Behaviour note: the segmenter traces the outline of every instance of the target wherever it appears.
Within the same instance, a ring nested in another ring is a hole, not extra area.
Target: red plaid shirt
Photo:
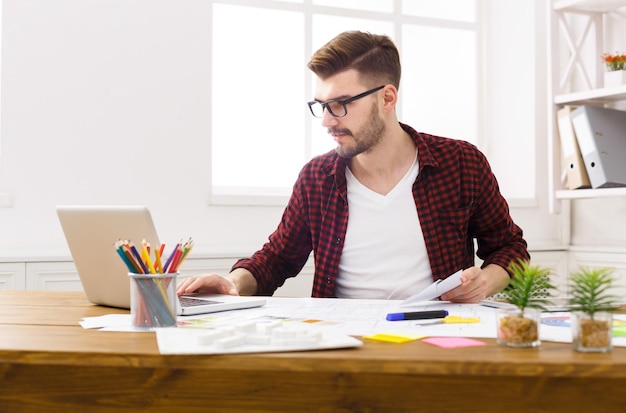
[[[419,174],[413,186],[413,193],[434,279],[444,278],[460,269],[474,266],[474,239],[477,239],[477,256],[484,261],[483,266],[493,263],[505,268],[515,259],[530,259],[521,229],[511,219],[507,203],[500,193],[497,181],[484,155],[474,146],[468,142],[418,133],[409,126],[400,124],[413,139],[418,149]],[[270,295],[289,278],[299,274],[313,250],[315,262],[315,270],[312,297],[333,297],[340,259],[348,223],[349,212],[345,174],[347,161],[332,151],[313,159],[303,167],[294,186],[291,197],[276,231],[270,235],[268,242],[250,258],[239,260],[232,268],[244,267],[258,280],[258,295]]]

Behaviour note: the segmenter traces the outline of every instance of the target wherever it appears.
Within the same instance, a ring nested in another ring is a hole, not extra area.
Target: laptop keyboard
[[[218,304],[219,302],[218,301],[214,301],[203,299],[199,299],[191,297],[181,296],[179,299],[181,307],[192,307],[202,305],[214,304]]]

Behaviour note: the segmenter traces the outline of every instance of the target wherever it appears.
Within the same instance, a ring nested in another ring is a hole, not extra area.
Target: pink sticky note
[[[482,346],[487,344],[484,342],[468,338],[458,337],[430,337],[422,340],[423,342],[444,348],[457,348],[461,347]]]

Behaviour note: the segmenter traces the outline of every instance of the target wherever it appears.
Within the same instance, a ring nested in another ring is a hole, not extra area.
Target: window
[[[212,22],[212,136],[211,173],[213,202],[233,201],[242,195],[245,203],[259,204],[276,196],[284,203],[300,169],[312,157],[330,150],[335,146],[317,120],[311,117],[305,102],[313,98],[314,78],[305,65],[313,52],[337,34],[346,30],[360,30],[389,35],[399,48],[403,65],[403,77],[400,89],[399,119],[424,132],[467,140],[480,146],[482,110],[480,102],[481,76],[481,44],[480,0],[310,0],[276,1],[214,0]],[[450,113],[454,113],[454,122],[450,121]]]

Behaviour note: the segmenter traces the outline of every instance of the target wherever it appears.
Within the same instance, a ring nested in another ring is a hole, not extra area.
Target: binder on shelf
[[[571,112],[571,119],[592,188],[626,187],[626,111],[583,105]]]
[[[563,159],[566,170],[567,182],[567,187],[570,189],[590,188],[591,186],[588,175],[575,133],[570,116],[572,111],[571,107],[567,106],[557,111],[557,123],[560,140]]]

